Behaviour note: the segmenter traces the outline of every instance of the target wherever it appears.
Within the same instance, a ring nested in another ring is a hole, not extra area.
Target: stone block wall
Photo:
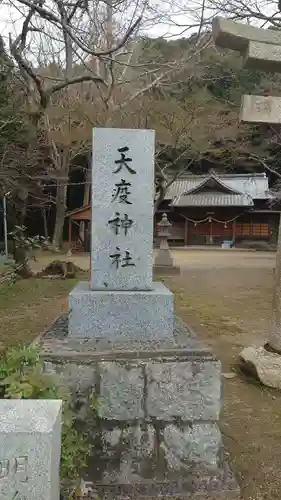
[[[221,436],[217,424],[221,407],[220,362],[211,357],[190,356],[147,359],[137,359],[136,355],[130,359],[121,359],[117,361],[105,361],[101,358],[90,363],[45,361],[44,366],[45,373],[56,374],[61,385],[70,388],[78,417],[85,425],[93,442],[93,456],[102,461],[102,466],[98,468],[98,479],[116,481],[116,473],[122,482],[129,478],[148,477],[155,468],[161,468],[161,476],[167,472],[176,474],[197,464],[204,465],[209,468],[217,468],[221,459]],[[94,399],[97,404],[99,419],[94,414],[89,402]],[[118,462],[118,467],[113,469],[110,461]]]

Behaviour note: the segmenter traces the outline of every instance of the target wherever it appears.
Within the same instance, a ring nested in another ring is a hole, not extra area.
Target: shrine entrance
[[[225,241],[232,241],[234,244],[243,240],[260,241],[268,241],[270,234],[269,224],[266,219],[262,220],[258,215],[253,214],[251,218],[248,218],[247,214],[227,220],[217,220],[209,216],[204,219],[199,220],[185,219],[185,245],[209,245],[220,246]]]
[[[206,219],[208,220],[200,221],[188,222],[187,241],[187,245],[220,245],[225,240],[233,240],[233,221],[226,223],[216,221],[211,218]]]

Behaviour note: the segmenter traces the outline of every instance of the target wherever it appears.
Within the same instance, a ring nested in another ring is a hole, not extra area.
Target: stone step
[[[82,483],[82,492],[87,499],[99,498],[102,500],[139,500],[143,499],[152,500],[161,500],[172,498],[179,500],[236,500],[240,499],[240,489],[230,468],[226,460],[223,460],[220,466],[216,471],[200,467],[193,466],[188,469],[181,470],[181,478],[169,477],[162,474],[162,478],[155,475],[154,470],[150,471],[150,477],[145,477],[137,479],[135,474],[130,468],[130,464],[127,464],[123,474],[118,473],[116,465],[112,467],[107,476],[106,480],[100,481],[98,477],[99,471],[95,471],[93,475],[89,474]]]
[[[91,438],[93,445],[93,454],[90,469],[99,469],[99,480],[106,478],[110,470],[117,467],[121,479],[126,471],[136,478],[140,479],[144,477],[154,475],[163,477],[171,474],[175,477],[182,474],[182,470],[187,469],[197,464],[217,470],[221,462],[222,444],[220,430],[215,422],[204,422],[196,421],[196,423],[172,423],[158,422],[127,424],[125,426],[120,422],[111,423],[109,427],[105,422],[102,429],[88,427],[88,434]]]

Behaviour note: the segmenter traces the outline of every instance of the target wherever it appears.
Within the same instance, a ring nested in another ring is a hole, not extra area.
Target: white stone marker
[[[281,97],[264,96],[244,95],[241,102],[240,120],[246,122],[268,123],[277,124],[281,122]]]
[[[252,69],[267,72],[281,72],[281,46],[264,43],[257,41],[249,41],[248,47],[246,52],[244,55],[243,67],[247,69]]]
[[[153,130],[113,129],[95,128],[93,132],[92,205],[92,242],[91,265],[91,289],[96,290],[148,290],[152,288],[153,242],[153,210],[154,188],[154,154],[155,134]]]
[[[154,149],[155,135],[153,130],[137,129],[93,129],[92,213],[91,286],[86,282],[78,283],[69,295],[68,334],[70,338],[96,340],[147,342],[173,339],[174,316],[173,311],[173,295],[163,283],[152,282],[153,250]]]
[[[61,401],[57,400],[0,400],[0,500],[59,500],[60,492],[60,480],[59,476],[61,435]]]

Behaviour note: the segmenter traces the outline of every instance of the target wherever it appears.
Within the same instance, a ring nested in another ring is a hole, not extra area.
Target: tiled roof
[[[254,199],[268,199],[271,197],[267,190],[269,190],[268,183],[268,179],[266,174],[240,174],[236,175],[228,174],[215,176],[226,186],[242,194],[249,194]],[[210,176],[196,176],[192,175],[175,181],[169,188],[164,198],[172,200],[176,197],[198,187],[205,180]]]
[[[253,206],[254,204],[251,196],[247,195],[226,194],[222,193],[209,193],[195,194],[186,195],[178,196],[171,204],[171,206],[183,207],[184,206],[203,206],[207,207],[216,206]]]

